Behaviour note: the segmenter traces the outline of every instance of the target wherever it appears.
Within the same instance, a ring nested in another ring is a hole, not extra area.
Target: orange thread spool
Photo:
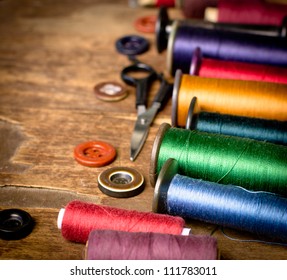
[[[240,116],[287,121],[287,85],[274,83],[253,81],[209,78],[193,76],[186,74],[182,74],[181,69],[176,71],[172,102],[172,124],[175,126],[185,126],[190,102],[195,95],[200,102],[202,110],[206,111]]]

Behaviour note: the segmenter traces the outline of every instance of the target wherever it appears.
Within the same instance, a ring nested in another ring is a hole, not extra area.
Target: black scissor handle
[[[153,102],[161,103],[160,104],[160,110],[164,107],[170,98],[171,98],[173,90],[173,84],[168,82],[164,77],[163,74],[158,74],[158,78],[161,82],[160,87],[157,93],[154,98]]]
[[[135,64],[125,67],[121,72],[121,77],[123,81],[129,85],[131,85],[136,87],[136,106],[141,105],[147,105],[147,98],[149,89],[152,82],[157,78],[157,74],[153,68],[146,64],[142,63],[135,63]],[[132,75],[132,73],[143,73],[144,77],[137,78]]]

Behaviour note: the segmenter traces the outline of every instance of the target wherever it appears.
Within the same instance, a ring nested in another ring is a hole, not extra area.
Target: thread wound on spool
[[[128,232],[104,230],[95,230],[90,233],[86,253],[86,259],[89,260],[215,260],[217,257],[217,242],[215,238],[208,236],[185,236],[164,234],[149,232]]]
[[[247,138],[253,139],[261,141],[265,141],[277,144],[286,145],[287,143],[287,122],[282,122],[270,120],[243,117],[205,112],[201,112],[198,117],[197,128],[198,130],[207,132],[212,133],[216,133]]]
[[[216,133],[247,138],[279,144],[286,145],[287,143],[287,122],[282,122],[274,120],[270,120],[254,118],[250,118],[237,116],[200,111],[200,107],[196,97],[193,97],[190,104],[185,129],[195,129],[211,133]]]
[[[218,3],[218,0],[183,0],[182,3],[182,11],[185,17],[190,18],[203,18],[204,16],[204,12],[206,7],[216,7]]]
[[[154,205],[159,205],[159,207],[153,207],[154,211],[176,215],[180,215],[185,218],[200,220],[206,222],[250,232],[257,235],[261,239],[265,239],[284,242],[287,242],[287,232],[286,215],[287,199],[270,193],[262,192],[252,192],[238,186],[230,185],[225,185],[184,176],[179,174],[179,166],[177,161],[170,158],[165,163],[161,171],[156,184],[155,192]]]
[[[287,7],[286,5],[271,3],[267,3],[264,1],[258,1],[242,0],[240,1],[220,0],[218,6],[218,22],[236,22],[252,24],[269,24],[280,25],[284,17],[287,13]]]
[[[168,69],[171,74],[174,74],[177,69],[181,69],[184,73],[188,73],[193,53],[197,47],[201,48],[204,57],[225,60],[246,62],[253,63],[272,65],[283,67],[287,66],[287,59],[286,38],[274,37],[271,41],[269,36],[251,34],[247,34],[222,30],[197,27],[193,27],[186,25],[174,24],[173,23],[168,41],[168,52],[167,59],[169,68]]]
[[[174,116],[174,121],[173,125],[184,127],[188,113],[189,105],[195,95],[200,101],[201,109],[204,111],[248,117],[252,117],[272,120],[287,121],[287,94],[287,85],[264,82],[221,79],[198,77],[185,74],[178,70],[176,74],[176,78],[175,83],[172,101],[172,109]]]
[[[227,79],[259,81],[287,84],[287,69],[283,67],[277,67],[269,65],[231,61],[226,61],[217,59],[205,58],[202,57],[201,52],[198,47],[194,52],[191,63],[190,68],[189,74],[198,76],[202,77],[219,78]]]
[[[178,160],[179,166],[179,173],[197,179],[202,179],[208,181],[241,186],[250,190],[271,192],[287,196],[287,175],[286,171],[287,165],[287,147],[255,140],[217,134],[209,133],[193,130],[193,131],[177,128],[172,128],[165,123],[161,126],[170,127],[165,129],[164,135],[156,136],[161,138],[160,145],[156,147],[158,156],[154,161],[156,162],[156,170],[151,171],[155,177],[159,172],[167,159],[172,158]]]
[[[118,230],[132,232],[154,232],[174,234],[181,234],[185,223],[183,219],[179,217],[175,217],[167,215],[156,214],[151,212],[141,212],[134,210],[128,210],[99,205],[78,201],[72,201],[65,207],[65,211],[62,223],[62,234],[65,239],[76,242],[85,243],[87,240],[90,232],[95,229],[101,229]]]
[[[174,7],[175,5],[176,0],[156,0],[156,6],[159,7],[163,6],[168,7]]]

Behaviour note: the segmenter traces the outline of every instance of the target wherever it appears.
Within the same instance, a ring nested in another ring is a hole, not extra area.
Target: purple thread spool
[[[270,37],[266,36],[250,34],[244,34],[220,30],[213,30],[182,25],[178,22],[174,22],[169,37],[168,43],[167,66],[170,73],[174,74],[177,69],[181,69],[185,73],[189,73],[192,56],[196,48],[200,48],[204,57],[216,58],[217,59],[238,61],[263,64],[281,66],[287,66],[287,44],[285,39],[277,37],[270,39]]]
[[[171,32],[171,27],[174,21],[178,21],[180,25],[189,26],[194,28],[197,27],[207,29],[214,29],[224,31],[236,32],[238,33],[259,35],[271,37],[280,37],[286,39],[287,33],[287,15],[283,20],[281,26],[266,25],[243,24],[220,22],[215,22],[217,23],[201,20],[195,19],[175,20],[171,20],[169,17],[168,12],[166,7],[161,7],[159,10],[155,31],[156,35],[156,46],[159,53],[163,52],[167,47],[168,43],[168,39]]]

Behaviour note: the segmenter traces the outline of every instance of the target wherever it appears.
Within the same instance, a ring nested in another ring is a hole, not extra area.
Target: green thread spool
[[[150,169],[150,182],[154,186],[159,173],[166,160],[170,158],[176,159],[179,164],[179,174],[190,177],[223,184],[229,184],[241,186],[247,189],[255,191],[265,191],[287,196],[287,147],[280,145],[238,137],[217,134],[171,127],[169,124],[162,124],[159,130],[153,145]]]

